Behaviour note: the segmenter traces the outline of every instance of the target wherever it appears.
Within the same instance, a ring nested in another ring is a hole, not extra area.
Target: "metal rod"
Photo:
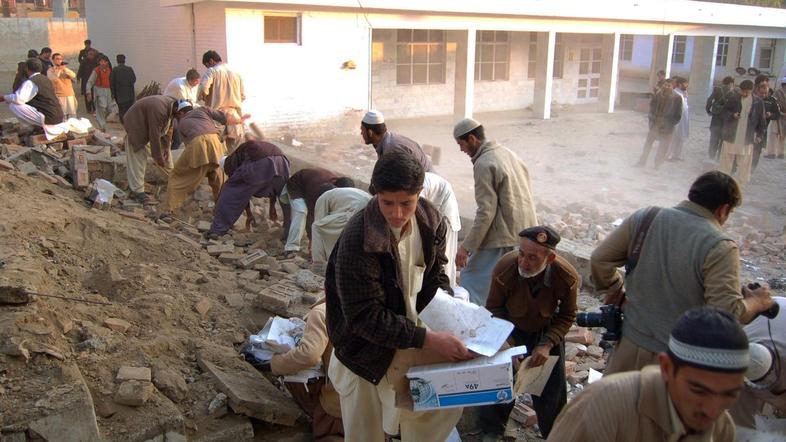
[[[27,291],[26,294],[37,296],[54,298],[66,300],[75,301],[94,304],[103,305],[113,305],[109,302],[95,301],[68,297],[57,295],[47,294],[43,294],[35,292],[31,292]]]

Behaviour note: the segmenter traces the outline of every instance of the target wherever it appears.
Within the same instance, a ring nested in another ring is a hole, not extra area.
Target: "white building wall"
[[[244,76],[247,98],[243,110],[252,114],[252,118],[266,128],[309,127],[328,129],[341,121],[345,115],[363,112],[368,106],[368,67],[370,44],[368,27],[362,17],[354,14],[307,12],[301,14],[301,44],[264,43],[264,16],[267,11],[260,9],[226,9],[227,52],[232,65]],[[356,69],[343,68],[344,63],[352,61]],[[359,117],[352,116],[353,124],[359,124]]]
[[[7,71],[16,71],[18,62],[25,60],[29,49],[39,51],[44,47],[50,47],[55,52],[59,52],[75,67],[79,50],[83,48],[83,42],[87,37],[87,23],[81,19],[18,18],[0,18],[0,70]]]

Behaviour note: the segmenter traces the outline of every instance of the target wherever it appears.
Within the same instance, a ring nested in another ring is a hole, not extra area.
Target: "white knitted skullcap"
[[[371,125],[381,124],[385,122],[384,116],[380,111],[374,110],[370,110],[363,116],[362,122]]]

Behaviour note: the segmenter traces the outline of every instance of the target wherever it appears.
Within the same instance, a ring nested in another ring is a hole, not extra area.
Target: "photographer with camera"
[[[731,415],[737,425],[756,429],[755,415],[761,413],[765,404],[769,404],[782,412],[786,412],[786,315],[782,313],[771,319],[762,315],[749,323],[744,328],[750,342],[751,358],[751,365],[746,375],[746,385],[737,402],[730,410]],[[774,297],[773,300],[779,305],[781,310],[786,308],[786,297]]]
[[[592,277],[596,290],[606,294],[606,303],[621,306],[624,316],[622,335],[605,370],[606,374],[639,369],[648,364],[657,363],[657,354],[666,350],[670,331],[679,315],[692,308],[709,305],[728,311],[745,324],[773,305],[768,286],[740,290],[740,262],[738,245],[721,229],[733,210],[740,205],[742,197],[740,187],[732,177],[719,171],[710,171],[698,177],[690,188],[688,199],[672,208],[651,207],[639,210],[629,217],[597,247],[590,259]],[[616,269],[623,265],[627,266],[623,289],[623,278]]]
[[[556,255],[555,250],[561,236],[549,226],[534,226],[519,232],[519,249],[502,256],[493,270],[486,308],[495,316],[512,322],[516,326],[507,342],[513,345],[526,345],[530,358],[527,363],[531,368],[544,364],[550,355],[560,357],[540,396],[532,396],[540,430],[544,438],[548,437],[555,419],[567,402],[564,339],[576,316],[578,291],[581,279],[575,268],[563,258]],[[501,433],[514,403],[483,408],[485,431],[491,433]]]
[[[600,441],[609,442],[700,441],[731,442],[735,440],[735,426],[727,410],[736,400],[743,386],[744,374],[749,366],[748,339],[736,319],[726,311],[706,307],[689,310],[679,317],[670,333],[667,348],[657,356],[657,365],[645,367],[641,370],[607,376],[589,386],[568,404],[555,422],[549,441]]]

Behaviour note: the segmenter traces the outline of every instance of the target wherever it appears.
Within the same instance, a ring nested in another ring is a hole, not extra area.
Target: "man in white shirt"
[[[171,97],[180,100],[188,100],[195,106],[197,102],[197,94],[200,78],[199,74],[195,69],[191,69],[187,72],[185,77],[179,77],[171,80],[165,89],[163,95]]]
[[[179,101],[186,100],[190,102],[193,107],[197,107],[197,94],[200,78],[199,74],[195,69],[191,69],[187,72],[185,77],[174,78],[167,86],[164,91],[163,95],[174,98]],[[175,129],[172,136],[172,149],[176,149],[180,147],[182,143],[176,121],[175,123]]]
[[[237,118],[242,116],[242,103],[245,99],[244,84],[241,76],[227,65],[216,51],[210,50],[203,54],[202,64],[208,69],[202,77],[199,86],[197,97],[204,100],[207,106]],[[243,140],[244,132],[244,125],[227,125],[225,139],[229,153],[234,151],[236,145]]]
[[[429,201],[446,220],[448,225],[446,233],[446,254],[448,261],[445,265],[444,270],[449,279],[452,288],[456,288],[456,267],[455,260],[458,248],[458,234],[461,229],[460,216],[457,199],[453,191],[451,184],[444,178],[434,173],[426,172],[424,182],[423,189],[420,196]]]
[[[311,246],[312,259],[314,263],[326,264],[329,257],[343,229],[352,216],[366,206],[371,197],[366,191],[352,187],[338,187],[327,191],[320,196],[316,202],[312,227]]]
[[[40,73],[42,69],[42,62],[36,58],[29,58],[26,63],[26,70],[27,78],[14,93],[0,97],[0,102],[8,102],[10,110],[15,116],[25,123],[43,128],[47,139],[51,140],[62,134],[68,132],[68,125],[63,122],[64,117],[62,108],[55,93],[54,87],[50,79]]]

